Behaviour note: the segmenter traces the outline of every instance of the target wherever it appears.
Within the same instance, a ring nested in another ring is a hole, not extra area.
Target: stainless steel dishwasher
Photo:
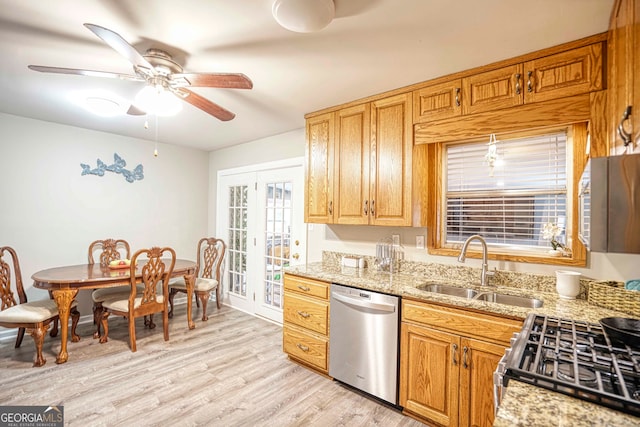
[[[375,396],[394,405],[398,405],[398,349],[399,297],[340,285],[332,283],[330,305],[330,330],[329,375],[335,379]]]

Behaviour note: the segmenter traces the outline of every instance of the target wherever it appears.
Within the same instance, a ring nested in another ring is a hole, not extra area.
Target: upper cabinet
[[[395,226],[408,226],[412,224],[411,212],[412,150],[413,142],[411,93],[406,93],[346,108],[333,112],[307,118],[307,158],[305,222],[322,223],[384,225]],[[327,128],[332,122],[334,127],[331,131]]]
[[[640,70],[640,0],[616,0],[611,18],[608,42],[608,101],[610,122],[608,123],[609,135],[610,154],[614,155],[629,152],[640,153],[640,77],[637,70]]]
[[[305,222],[331,223],[333,219],[333,191],[334,137],[335,126],[333,112],[308,119],[306,125],[305,178],[305,205],[304,212]]]
[[[492,69],[481,67],[478,72],[470,72],[465,76],[421,88],[413,91],[414,109],[414,123],[422,123],[515,107],[525,104],[552,100],[597,91],[604,89],[603,78],[603,42],[597,42],[592,44],[514,64]]]

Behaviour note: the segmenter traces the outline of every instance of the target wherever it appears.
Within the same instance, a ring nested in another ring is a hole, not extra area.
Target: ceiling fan
[[[123,38],[112,30],[93,24],[86,23],[83,25],[132,63],[135,74],[122,74],[109,72],[33,65],[27,66],[31,70],[50,73],[69,74],[120,79],[125,80],[147,82],[143,91],[154,93],[159,98],[163,96],[171,98],[176,97],[223,121],[234,119],[235,114],[199,95],[186,88],[191,87],[207,87],[241,89],[251,89],[253,85],[251,80],[242,73],[184,73],[181,65],[172,59],[171,55],[162,50],[152,48],[141,54]],[[135,107],[142,107],[135,104],[130,111]],[[152,104],[149,109],[153,108]]]

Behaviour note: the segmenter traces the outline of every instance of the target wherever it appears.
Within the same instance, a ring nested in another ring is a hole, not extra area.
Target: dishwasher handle
[[[395,312],[396,308],[394,304],[379,303],[367,301],[359,300],[361,299],[351,298],[341,294],[333,292],[332,297],[339,301],[349,305],[365,308],[375,309],[376,310],[388,312]]]

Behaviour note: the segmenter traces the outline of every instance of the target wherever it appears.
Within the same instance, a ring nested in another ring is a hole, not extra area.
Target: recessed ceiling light
[[[123,114],[123,106],[119,102],[115,100],[102,97],[94,96],[85,98],[84,107],[91,112],[97,115],[105,117],[111,117]]]

